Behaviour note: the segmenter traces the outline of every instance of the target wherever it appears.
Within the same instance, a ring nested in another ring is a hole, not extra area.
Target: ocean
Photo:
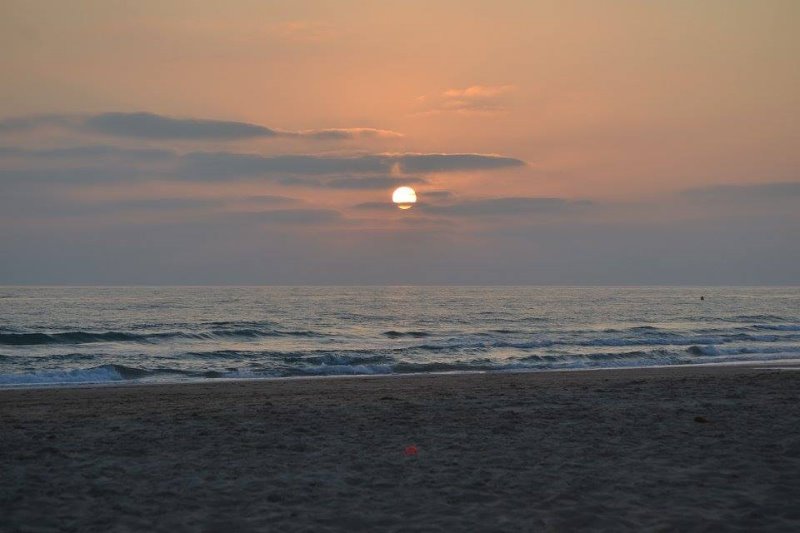
[[[292,377],[482,371],[497,372],[800,360],[800,287],[723,288],[709,287],[665,288],[661,287],[589,288],[539,287],[397,287],[0,287],[0,387],[49,386],[116,382],[165,382]]]

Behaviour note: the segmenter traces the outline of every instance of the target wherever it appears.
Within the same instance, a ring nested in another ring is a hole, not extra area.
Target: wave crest
[[[21,346],[60,344],[83,344],[109,342],[132,342],[149,343],[165,340],[176,339],[197,340],[221,338],[252,338],[290,336],[303,337],[319,336],[320,334],[312,331],[270,330],[246,328],[242,329],[189,332],[178,331],[174,332],[142,333],[142,334],[115,331],[97,332],[75,331],[52,333],[0,333],[0,345]]]

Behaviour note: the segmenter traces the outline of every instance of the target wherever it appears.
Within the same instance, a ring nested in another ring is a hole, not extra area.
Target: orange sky
[[[299,223],[280,221],[282,235],[295,230],[306,238],[318,229],[337,231],[336,240],[357,250],[372,247],[366,231],[389,232],[389,240],[424,230],[436,249],[436,236],[464,246],[440,261],[462,264],[478,248],[555,225],[554,236],[576,221],[634,229],[642,219],[664,231],[693,219],[723,226],[734,200],[740,216],[789,216],[772,224],[788,243],[797,224],[800,123],[799,3],[794,1],[418,1],[398,2],[314,1],[280,2],[238,0],[233,2],[189,1],[5,1],[0,8],[0,68],[4,74],[0,98],[0,187],[17,207],[29,198],[32,208],[0,215],[0,223],[15,227],[17,243],[34,237],[25,232],[55,224],[86,228],[105,221],[128,230],[139,221],[179,224],[230,214],[278,209],[275,197],[288,198],[279,210],[330,216]],[[364,172],[347,170],[263,176],[254,171],[197,178],[183,157],[197,153],[253,154],[267,158],[292,154],[333,158],[408,154],[497,155],[520,163],[501,165],[489,160],[444,169],[400,163],[367,173],[371,179],[383,178],[387,186],[363,185]],[[94,127],[91,119],[109,113],[145,112],[170,120],[218,120],[268,128],[277,135],[136,135]],[[414,210],[414,217],[375,205],[388,200],[394,179],[411,179],[427,207]],[[170,156],[147,153],[62,155],[47,150],[88,146],[170,151]],[[799,279],[784,268],[754,266],[735,280],[793,281]],[[487,258],[473,260],[487,282],[503,278]],[[334,254],[322,244],[308,241],[306,262]],[[9,280],[28,279],[16,272],[41,257],[36,254],[3,272]],[[376,276],[377,281],[428,281],[416,275],[406,280]],[[789,260],[798,249],[789,243],[780,260]],[[559,209],[541,202],[542,197],[564,202]],[[667,272],[664,282],[691,279]],[[66,167],[79,176],[55,179]],[[537,255],[513,259],[536,265]],[[582,255],[571,249],[564,262]],[[161,208],[140,204],[146,201],[162,202]],[[336,269],[348,270],[345,255]],[[615,242],[633,238],[618,233]]]

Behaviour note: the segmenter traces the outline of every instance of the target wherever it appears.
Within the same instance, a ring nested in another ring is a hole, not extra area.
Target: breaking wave
[[[216,338],[250,338],[292,336],[312,337],[320,334],[310,331],[296,331],[249,329],[236,329],[232,330],[213,330],[194,332],[163,332],[139,334],[135,333],[114,331],[100,332],[75,331],[55,333],[0,333],[0,345],[25,346],[56,344],[84,344],[110,342],[130,342],[149,343],[172,339],[201,340],[205,339],[212,340]]]

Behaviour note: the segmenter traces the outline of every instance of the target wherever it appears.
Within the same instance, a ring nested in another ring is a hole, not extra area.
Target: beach
[[[227,381],[182,384],[0,390],[0,528],[4,531],[263,531],[382,531],[767,530],[800,529],[800,373],[794,370],[753,366],[697,366],[691,367],[531,373],[485,373],[380,377]]]

